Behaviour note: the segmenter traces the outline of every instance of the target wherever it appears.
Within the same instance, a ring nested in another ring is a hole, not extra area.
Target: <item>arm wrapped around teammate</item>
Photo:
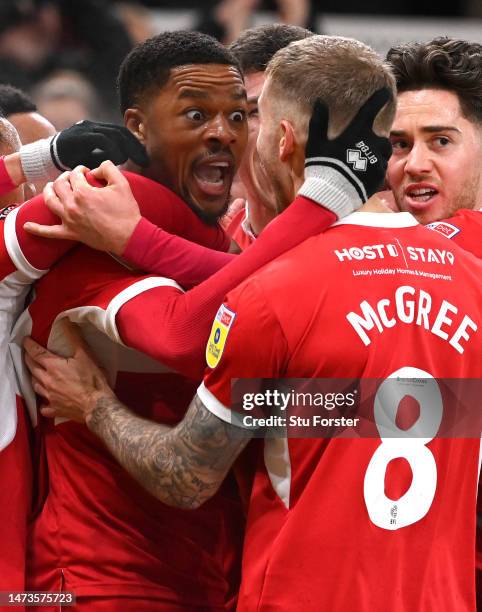
[[[20,156],[23,170],[27,181],[34,182],[56,178],[61,171],[70,170],[79,165],[84,165],[91,169],[96,167],[105,160],[111,160],[114,164],[119,165],[130,159],[139,166],[147,166],[149,162],[147,154],[144,147],[140,142],[127,128],[113,124],[94,122],[85,120],[63,130],[51,138],[40,140],[21,147]]]

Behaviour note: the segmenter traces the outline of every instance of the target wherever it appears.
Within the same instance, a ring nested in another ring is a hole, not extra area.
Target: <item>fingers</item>
[[[106,137],[101,137],[105,139],[101,145],[99,142],[99,147],[91,151],[89,158],[89,167],[94,168],[104,161],[110,160],[117,165],[124,163],[127,161],[128,156],[123,147],[116,142]]]
[[[122,173],[112,161],[106,159],[99,167],[94,169],[91,174],[98,180],[105,180],[107,183],[107,185],[115,185],[124,186],[129,183]]]
[[[44,238],[62,240],[76,240],[75,235],[63,225],[47,226],[31,222],[26,222],[23,227],[26,232]]]
[[[89,346],[84,339],[78,325],[66,318],[61,321],[62,330],[63,334],[72,350],[72,356],[78,359],[78,363],[90,368],[98,369],[101,374],[105,376],[105,374],[102,369],[98,366],[96,357],[93,354]]]
[[[25,349],[26,357],[28,357],[40,365],[42,365],[47,359],[57,357],[47,349],[32,339],[32,337],[26,336],[23,342],[23,348]]]
[[[99,166],[90,171],[81,166],[73,170],[70,175],[70,183],[72,188],[77,190],[86,189],[97,191],[100,189],[104,189],[106,187],[92,187],[88,182],[85,175],[85,171],[90,172],[90,175],[97,180],[105,182],[107,187],[115,187],[124,188],[129,186],[128,181],[116,165],[110,160],[104,160]]]
[[[60,217],[63,210],[63,205],[58,196],[55,190],[52,182],[48,182],[45,186],[43,192],[44,200],[47,206],[52,213],[58,217]]]
[[[92,168],[97,167],[102,160],[110,159],[117,164],[123,163],[129,158],[139,165],[147,166],[149,162],[147,154],[144,147],[127,128],[114,124],[86,121],[82,121],[60,132],[57,141],[58,154],[65,165],[71,168],[81,161]]]
[[[46,383],[47,381],[46,377],[47,375],[46,370],[36,361],[30,357],[28,353],[25,353],[25,362],[30,372],[31,376],[32,387],[35,393],[43,397],[48,400],[49,396]]]
[[[51,182],[47,183],[43,192],[45,202],[48,208],[57,216],[65,221],[65,209],[74,202],[74,193],[70,182],[72,174],[72,172],[65,172],[56,179],[53,183]],[[81,174],[83,177],[82,171],[80,166],[77,174]]]
[[[55,418],[57,415],[57,410],[53,407],[49,405],[45,405],[40,408],[40,411],[43,416],[49,418]]]
[[[120,147],[118,142],[100,132],[90,132],[83,135],[78,143],[82,145],[82,156],[78,155],[76,163],[72,164],[72,167],[81,161],[90,168],[97,167],[103,160],[110,159],[116,163],[122,163],[128,158]]]
[[[313,111],[310,121],[309,128],[311,133],[312,129],[315,134],[316,134],[318,138],[327,138],[329,119],[329,110],[327,105],[319,100],[316,100]]]
[[[392,92],[386,87],[379,89],[372,94],[360,109],[351,123],[358,126],[367,126],[372,127],[375,118],[388,101],[392,99]]]
[[[28,368],[33,376],[38,376],[42,371],[45,372],[45,369],[34,359],[26,352],[24,356],[25,362]]]
[[[53,405],[49,403],[48,405],[45,405],[40,408],[41,415],[48,418],[61,418],[69,420],[73,420],[80,423],[85,423],[85,416],[83,416],[81,412],[77,412],[71,413],[68,409],[67,412],[62,405]]]
[[[310,120],[308,134],[308,141],[306,149],[307,157],[316,156],[317,147],[316,144],[328,138],[329,111],[327,105],[319,100],[316,100]]]
[[[46,389],[43,386],[36,378],[32,378],[32,387],[34,391],[37,395],[39,395],[48,400],[48,393]]]
[[[383,158],[387,163],[391,156],[393,152],[393,147],[391,142],[388,138],[378,137],[379,138],[378,143]]]
[[[74,196],[73,190],[71,184],[71,179],[72,171],[66,176],[62,176],[55,180],[52,186],[53,191],[57,199],[52,201],[56,204],[58,203],[63,210],[66,205],[73,202]],[[46,193],[50,194],[50,190]]]
[[[142,167],[147,167],[149,164],[149,158],[146,150],[143,144],[128,130],[126,130],[127,133],[125,137],[126,139],[126,151],[129,159],[130,159],[136,164]]]
[[[72,193],[73,191],[92,190],[98,189],[92,186],[87,182],[86,173],[90,171],[84,166],[77,166],[70,172],[69,177],[69,187]]]
[[[123,153],[126,159],[130,159],[139,166],[145,167],[150,163],[145,148],[139,140],[125,127],[105,123],[107,124],[100,124],[95,128],[95,132],[103,134],[114,142]],[[109,158],[115,161],[112,157]]]
[[[97,124],[94,129],[94,133],[113,142],[118,148],[122,148],[124,141],[123,132],[126,128],[112,124],[107,123]]]

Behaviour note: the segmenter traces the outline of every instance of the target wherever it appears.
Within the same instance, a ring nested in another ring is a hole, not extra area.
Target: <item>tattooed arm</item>
[[[101,438],[118,462],[146,489],[157,498],[168,505],[189,509],[197,508],[216,492],[237,456],[248,442],[247,431],[224,422],[206,409],[196,394],[182,422],[173,429],[138,417],[117,399],[101,370],[96,365],[75,326],[65,325],[64,332],[73,350],[71,358],[58,357],[29,338],[24,343],[26,362],[31,372],[34,390],[50,403],[41,409],[45,416],[66,418],[85,423],[91,431]]]
[[[245,433],[241,438],[240,429],[223,421],[207,410],[196,394],[182,422],[172,429],[138,417],[131,412],[114,397],[100,397],[87,420],[87,427],[101,438],[118,461],[140,484],[157,498],[168,505],[190,509],[197,508],[215,494],[234,461],[249,440]]]

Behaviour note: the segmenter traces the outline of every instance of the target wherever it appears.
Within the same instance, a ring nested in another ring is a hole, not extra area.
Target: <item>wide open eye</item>
[[[435,142],[442,147],[444,147],[451,143],[450,139],[444,136],[439,136],[435,138]]]
[[[198,109],[192,109],[186,112],[187,117],[193,121],[198,122],[200,122],[204,120],[204,116],[203,112]]]
[[[241,110],[240,110],[232,112],[229,117],[231,121],[237,122],[241,122],[245,120],[246,115],[245,111]]]
[[[403,151],[409,149],[409,144],[407,140],[397,139],[392,139],[391,142],[393,152],[398,152]]]

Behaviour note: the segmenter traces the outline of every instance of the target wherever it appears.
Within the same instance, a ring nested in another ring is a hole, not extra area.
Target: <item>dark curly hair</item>
[[[457,95],[463,115],[470,121],[482,124],[482,45],[462,40],[440,37],[424,43],[410,43],[391,48],[387,55],[387,60],[390,64],[396,79],[398,92],[430,88],[450,91]]]
[[[121,112],[142,102],[163,87],[169,78],[171,68],[188,64],[217,64],[232,65],[240,70],[238,62],[232,53],[217,40],[205,34],[193,31],[164,32],[143,42],[135,47],[126,57],[121,65],[117,82],[119,91]]]
[[[300,40],[314,35],[314,33],[302,27],[284,24],[270,24],[257,27],[251,28],[243,32],[229,47],[232,52],[239,61],[243,73],[263,71],[276,52],[285,47],[292,42]]]
[[[5,117],[7,117],[12,114],[21,113],[36,112],[37,108],[32,99],[23,91],[15,87],[8,84],[0,84],[0,107]]]

